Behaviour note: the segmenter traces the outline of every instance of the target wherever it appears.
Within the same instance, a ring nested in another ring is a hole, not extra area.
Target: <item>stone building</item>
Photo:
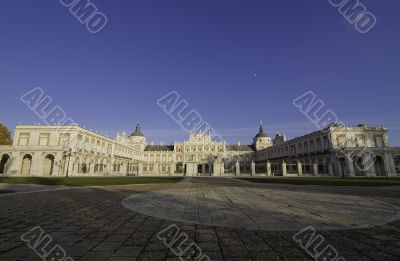
[[[400,176],[400,148],[390,147],[388,137],[388,130],[383,127],[372,127],[365,125],[359,125],[355,127],[333,124],[327,128],[289,140],[282,134],[277,134],[273,139],[265,132],[262,124],[250,145],[230,144],[215,141],[210,134],[190,134],[188,140],[179,143],[154,145],[148,143],[138,124],[134,132],[128,136],[124,133],[119,133],[114,140],[96,132],[75,125],[63,126],[17,125],[12,146],[0,146],[0,175],[21,176],[166,176],[176,175],[195,176],[201,175],[210,176],[230,176],[249,175],[272,176],[327,176],[350,177],[358,176],[373,177],[379,176],[386,177]]]

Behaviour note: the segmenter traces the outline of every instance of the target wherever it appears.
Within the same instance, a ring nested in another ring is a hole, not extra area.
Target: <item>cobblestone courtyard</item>
[[[192,178],[176,184],[133,185],[89,188],[77,188],[22,194],[4,194],[0,196],[0,260],[42,260],[20,239],[22,235],[34,227],[39,226],[54,239],[55,243],[63,247],[68,255],[76,260],[180,260],[157,237],[157,233],[172,224],[176,224],[213,260],[313,260],[291,237],[306,226],[312,225],[346,260],[400,260],[400,222],[398,218],[400,203],[400,189],[396,187],[378,188],[303,186],[256,184],[222,178]]]

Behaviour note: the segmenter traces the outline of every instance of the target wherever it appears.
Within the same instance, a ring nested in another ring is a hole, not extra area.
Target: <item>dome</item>
[[[136,127],[134,132],[130,135],[130,137],[135,136],[140,137],[144,137],[144,134],[141,132],[139,122]]]
[[[262,122],[260,122],[260,124],[259,133],[254,137],[257,138],[264,138],[268,137],[268,136],[265,132],[263,128]]]

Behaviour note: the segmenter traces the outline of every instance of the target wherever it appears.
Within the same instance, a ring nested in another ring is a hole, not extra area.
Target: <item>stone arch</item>
[[[78,170],[79,172],[84,174],[88,172],[88,159],[87,157],[83,155],[80,162],[79,170]]]
[[[364,161],[362,157],[358,157],[354,159],[353,164],[355,176],[365,176],[365,170]]]
[[[73,165],[73,174],[78,174],[80,172],[81,168],[81,160],[79,156],[77,156],[74,158]]]
[[[88,167],[86,161],[83,161],[80,168],[80,171],[85,174],[88,172]]]
[[[338,162],[338,175],[342,177],[344,177],[346,172],[346,163],[345,156],[340,156],[337,158]]]
[[[53,171],[54,167],[55,156],[51,154],[47,154],[44,159],[43,170],[43,175],[45,176],[49,176],[53,175]]]
[[[21,175],[25,176],[29,176],[31,171],[32,159],[32,155],[28,154],[26,154],[23,156],[21,170]]]
[[[107,168],[107,158],[104,158],[100,160],[100,172],[105,172]]]
[[[0,174],[6,174],[7,172],[7,168],[10,161],[10,156],[7,154],[3,154],[0,161]]]
[[[397,174],[400,174],[400,153],[399,155],[395,155],[394,159],[395,171]]]
[[[386,176],[386,172],[384,162],[384,160],[382,156],[377,155],[375,158],[374,164],[376,176]]]

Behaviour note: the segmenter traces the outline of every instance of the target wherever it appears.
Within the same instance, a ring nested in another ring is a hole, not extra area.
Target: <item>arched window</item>
[[[383,159],[381,158],[383,157],[377,156],[376,155],[374,166],[375,166],[375,170],[376,176],[386,176],[386,173]]]
[[[0,166],[0,174],[6,174],[7,172],[7,166],[9,162],[10,158],[10,156],[6,154],[5,154],[1,157]]]
[[[43,171],[44,176],[51,176],[53,174],[54,160],[55,159],[53,155],[50,154],[45,157]]]
[[[355,159],[353,163],[354,168],[355,176],[365,176],[365,172],[363,158],[361,157],[359,157]]]
[[[394,161],[395,165],[395,169],[396,173],[400,173],[400,155],[396,155],[398,156],[395,156]]]
[[[81,168],[81,172],[83,173],[87,173],[87,167],[86,163],[82,163]],[[114,166],[114,171],[115,169],[115,164]]]
[[[23,157],[23,158],[21,170],[21,175],[26,176],[28,176],[30,173],[32,161],[32,156],[28,154]]]

